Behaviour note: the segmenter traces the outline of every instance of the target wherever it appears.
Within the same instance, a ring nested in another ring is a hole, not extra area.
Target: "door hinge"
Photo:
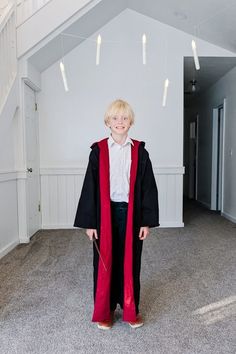
[[[38,109],[38,105],[39,104],[35,103],[35,111],[39,110]]]
[[[41,204],[39,202],[38,207],[38,211],[41,212]]]

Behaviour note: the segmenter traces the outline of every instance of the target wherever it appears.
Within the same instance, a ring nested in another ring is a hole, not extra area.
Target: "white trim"
[[[153,167],[153,170],[154,174],[160,175],[164,174],[165,175],[173,175],[171,174],[177,175],[181,175],[185,174],[185,167],[183,166],[167,166],[163,167]]]
[[[22,75],[22,79],[24,83],[24,84],[31,88],[34,92],[35,90],[35,95],[36,101],[37,103],[36,93],[40,92],[41,90],[41,88],[30,80],[28,77],[23,77]]]
[[[86,171],[86,167],[43,167],[45,168],[40,168],[40,175],[84,175]]]
[[[27,221],[26,201],[26,179],[18,179],[17,182],[17,195],[18,215],[18,227],[19,237],[20,243],[26,243],[25,239],[26,240],[29,240],[27,228],[28,228]]]
[[[184,223],[182,222],[174,222],[170,221],[168,222],[166,221],[161,223],[160,221],[160,226],[157,228],[175,228],[184,227]]]
[[[234,223],[236,223],[236,217],[235,217],[230,214],[226,212],[221,212],[221,216],[222,216]]]
[[[5,182],[7,182],[13,180],[23,179],[27,179],[27,175],[26,171],[23,170],[19,171],[14,171],[8,170],[10,171],[0,171],[0,183]]]
[[[17,179],[27,179],[27,172],[24,170],[20,171],[17,171]]]
[[[27,238],[21,238],[20,240],[20,244],[26,244],[30,242],[30,237],[29,239]]]
[[[218,123],[218,106],[217,108],[213,108],[213,112],[212,129],[212,164],[211,183],[211,204],[210,209],[212,210],[216,210],[216,205],[217,201],[216,199],[217,179],[217,159],[218,147],[217,142],[218,142],[217,138],[218,128],[219,130]]]
[[[49,225],[45,224],[46,225],[42,225],[42,230],[59,229],[57,230],[62,229],[77,229],[75,228],[74,226],[73,228],[71,224],[55,225],[51,224],[53,225]]]
[[[225,177],[224,179],[225,173],[225,134],[226,116],[227,100],[225,97],[223,100],[223,130],[222,135],[223,133],[222,152],[222,183],[221,190],[222,194],[221,201],[221,213],[225,212],[224,211],[224,191]]]
[[[86,171],[86,167],[44,167],[40,168],[40,175],[84,175]],[[183,166],[169,166],[165,167],[153,167],[153,170],[154,174],[159,175],[167,175],[165,174],[172,175],[183,175],[185,172],[185,167]]]
[[[0,182],[5,182],[13,180],[16,180],[17,178],[17,172],[15,171],[0,171]]]
[[[6,246],[1,249],[0,252],[0,259],[6,255],[12,250],[19,244],[19,241],[14,241],[12,242]]]
[[[86,167],[42,167],[44,168],[40,168],[40,175],[44,176],[49,175],[84,175],[86,171]],[[5,171],[0,171],[0,182],[6,182],[10,180],[27,179],[27,172],[24,170],[15,171],[13,170],[9,170]],[[154,174],[159,175],[167,175],[165,174],[172,175],[183,175],[185,172],[185,167],[183,166],[179,167],[175,166],[174,167],[170,166],[166,167],[153,167],[153,170]]]

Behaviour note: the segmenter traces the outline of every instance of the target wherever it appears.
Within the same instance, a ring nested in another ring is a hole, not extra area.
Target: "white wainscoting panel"
[[[67,228],[72,228],[85,173],[85,168],[43,168],[40,170],[41,178],[41,195],[42,217],[42,229]],[[160,167],[154,168],[154,172],[158,188],[159,198],[160,220],[161,227],[183,227],[183,179],[184,167]]]
[[[72,228],[78,201],[82,186],[85,172],[85,169],[67,169],[63,168],[61,169],[41,169],[41,196],[42,218],[42,228]]]
[[[18,224],[17,201],[17,173],[13,171],[9,171],[3,172],[0,171],[0,258],[4,256],[14,248],[19,243],[18,230]]]
[[[154,172],[157,184],[159,197],[159,207],[160,227],[184,227],[183,220],[183,178],[184,168],[160,168],[154,169]]]

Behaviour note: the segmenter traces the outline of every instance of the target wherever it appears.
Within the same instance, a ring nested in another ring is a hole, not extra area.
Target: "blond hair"
[[[134,113],[131,107],[126,101],[119,99],[117,99],[110,104],[105,113],[104,117],[104,121],[106,126],[109,121],[110,118],[116,116],[114,115],[119,114],[126,115],[130,120],[130,125],[134,124]]]

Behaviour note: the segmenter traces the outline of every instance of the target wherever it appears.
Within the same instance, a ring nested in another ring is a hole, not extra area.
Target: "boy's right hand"
[[[92,241],[93,239],[94,236],[96,240],[97,238],[98,240],[97,230],[95,229],[86,229],[86,233],[90,240]]]

